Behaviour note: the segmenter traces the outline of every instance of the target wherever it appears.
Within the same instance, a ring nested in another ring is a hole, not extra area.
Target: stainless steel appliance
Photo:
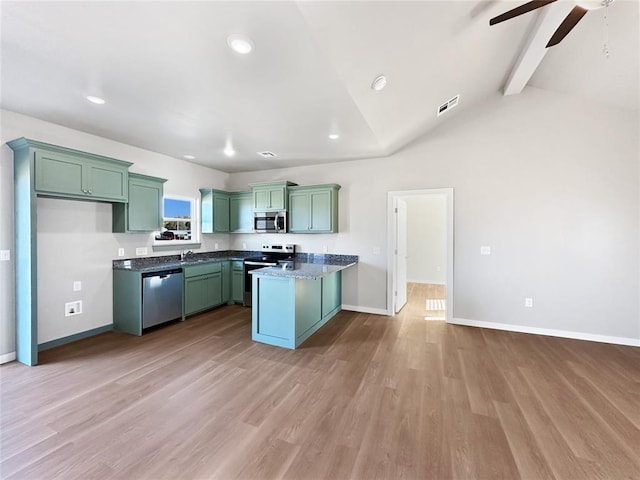
[[[257,233],[287,233],[287,211],[281,211],[279,212],[254,212],[254,231]]]
[[[142,299],[142,329],[146,328],[183,317],[182,316],[183,269],[172,269],[160,271],[144,273],[142,275],[143,286]]]
[[[287,262],[291,263],[295,255],[295,245],[291,244],[262,244],[262,255],[259,257],[246,258],[244,261],[244,291],[243,302],[245,306],[252,306],[252,277],[249,272],[256,269],[279,265]]]

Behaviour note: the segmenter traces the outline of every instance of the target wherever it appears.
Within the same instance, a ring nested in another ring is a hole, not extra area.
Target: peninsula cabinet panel
[[[162,230],[162,219],[163,185],[166,179],[131,173],[129,173],[129,201],[125,204],[113,204],[112,211],[113,232],[117,233],[138,232],[150,232]]]

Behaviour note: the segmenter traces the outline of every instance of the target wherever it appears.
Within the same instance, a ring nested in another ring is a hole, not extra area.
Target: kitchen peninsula
[[[355,265],[358,261],[358,256],[337,255],[297,254],[294,262],[275,267],[269,267],[252,271],[252,339],[266,344],[295,349],[339,312],[342,304],[342,270]]]

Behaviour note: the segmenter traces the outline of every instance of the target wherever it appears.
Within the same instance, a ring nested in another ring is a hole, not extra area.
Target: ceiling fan
[[[552,36],[546,46],[547,48],[555,45],[565,38],[568,34],[589,10],[596,9],[609,6],[615,0],[575,0],[575,6],[563,21]],[[559,0],[538,0],[528,2],[491,19],[489,25],[494,25],[537,9]]]

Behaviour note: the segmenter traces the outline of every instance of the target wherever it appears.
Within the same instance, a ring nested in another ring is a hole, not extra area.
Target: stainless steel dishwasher
[[[142,329],[164,323],[175,319],[182,318],[182,308],[183,274],[182,269],[167,270],[144,273],[142,275],[143,286],[142,301]]]

